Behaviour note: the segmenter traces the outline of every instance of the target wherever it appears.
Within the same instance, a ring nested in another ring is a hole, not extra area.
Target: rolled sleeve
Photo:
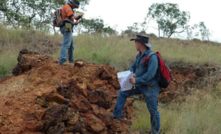
[[[73,14],[67,17],[69,17],[70,20],[74,15],[75,14]]]
[[[71,10],[68,10],[66,13],[68,17],[75,15],[73,14],[75,13]]]

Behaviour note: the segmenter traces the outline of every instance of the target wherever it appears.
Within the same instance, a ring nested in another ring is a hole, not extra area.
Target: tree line
[[[177,34],[186,33],[187,38],[190,39],[201,36],[203,40],[209,40],[211,33],[209,29],[206,26],[204,22],[200,22],[197,24],[192,25],[192,26],[188,24],[190,20],[190,13],[185,11],[180,11],[178,4],[168,3],[155,3],[150,6],[146,15],[143,22],[139,23],[135,23],[131,26],[129,26],[124,30],[120,34],[137,33],[146,33],[148,28],[148,24],[153,21],[158,25],[154,28],[158,31],[158,37],[166,37],[170,38],[173,35]],[[1,0],[0,5],[0,17],[1,23],[5,24],[7,27],[17,29],[27,29],[31,28],[37,30],[51,32],[52,28],[52,11],[63,6],[68,0]],[[85,34],[100,33],[109,35],[118,33],[115,27],[111,27],[107,25],[105,25],[103,19],[99,18],[94,18],[88,19],[84,18],[82,23],[79,23],[79,26],[75,28],[75,32],[79,34]],[[83,12],[84,10],[85,6],[89,4],[90,0],[79,0],[81,3],[81,8]]]
[[[5,24],[7,27],[17,29],[27,29],[31,28],[37,30],[48,32],[52,31],[52,11],[61,7],[69,1],[65,0],[1,0],[0,5],[0,17],[1,23]],[[80,23],[75,32],[82,33],[96,33],[94,32],[103,33],[116,34],[116,30],[115,29],[105,25],[103,20],[99,18],[85,19],[85,17],[83,23]],[[85,6],[88,5],[90,0],[79,0],[81,4],[81,9],[84,11]]]
[[[158,31],[158,37],[165,37],[169,38],[173,35],[177,34],[186,33],[187,39],[192,39],[201,35],[202,40],[208,40],[211,35],[211,34],[210,30],[206,27],[205,23],[201,21],[198,24],[190,25],[188,23],[190,20],[190,13],[186,11],[181,11],[179,8],[178,4],[168,3],[154,3],[149,7],[148,12],[144,20],[144,22],[140,23],[134,23],[133,26],[129,26],[128,25],[127,30],[123,31],[123,33],[127,33],[136,32],[141,33],[145,32],[148,27],[147,25],[153,20],[156,24],[157,22],[157,27],[153,27]]]

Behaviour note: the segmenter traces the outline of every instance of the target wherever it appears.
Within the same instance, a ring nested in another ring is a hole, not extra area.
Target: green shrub
[[[0,65],[0,78],[4,76],[8,73],[6,69],[3,65]]]
[[[149,37],[151,37],[156,38],[157,36],[153,33],[149,33]]]
[[[202,43],[202,41],[200,39],[194,38],[191,40],[198,43]]]

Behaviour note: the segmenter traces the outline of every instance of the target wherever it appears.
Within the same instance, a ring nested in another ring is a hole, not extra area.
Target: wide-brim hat
[[[144,35],[137,35],[137,37],[133,39],[130,39],[130,41],[131,41],[135,40],[140,42],[144,44],[144,45],[148,47],[152,47],[152,45],[150,41],[149,42],[149,37],[148,37]]]

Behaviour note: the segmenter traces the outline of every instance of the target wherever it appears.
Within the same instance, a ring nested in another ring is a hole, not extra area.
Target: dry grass
[[[17,57],[20,50],[25,49],[26,49],[38,52],[39,50],[39,48],[43,47],[42,44],[43,41],[48,40],[56,41],[58,40],[62,40],[62,37],[60,36],[52,36],[42,32],[30,30],[10,30],[6,29],[3,25],[0,25],[0,70],[0,78],[4,76],[10,72],[14,68],[17,63]]]
[[[134,43],[128,40],[130,38],[110,37],[102,37],[99,35],[89,35],[85,36],[81,35],[81,36],[74,37],[75,43],[75,48],[74,52],[75,58],[81,58],[86,60],[90,62],[94,62],[100,64],[107,64],[113,66],[118,69],[125,70],[129,68],[135,57],[138,52],[135,50]],[[221,58],[217,58],[221,56],[220,50],[221,48],[221,44],[210,42],[202,42],[197,40],[193,41],[185,41],[177,39],[152,38],[151,38],[151,41],[153,45],[152,49],[155,51],[159,51],[162,53],[162,57],[169,63],[176,62],[182,62],[194,64],[217,64],[221,65]],[[59,57],[60,50],[55,56],[55,57]]]
[[[221,134],[221,126],[220,128],[221,121],[220,115],[221,107],[221,97],[220,99],[221,91],[221,81],[217,87],[213,87],[210,91],[205,91],[199,90],[194,93],[194,95],[189,96],[185,102],[179,103],[174,103],[167,106],[159,106],[159,110],[161,117],[161,132],[167,134]],[[135,114],[137,118],[136,119],[132,127],[133,130],[139,131],[143,134],[150,130],[150,115],[146,107],[145,102],[137,101],[134,105],[136,110]]]
[[[177,39],[160,39],[158,40],[154,40],[153,43],[154,45],[153,50],[157,51],[161,51],[163,53],[163,57],[169,61],[170,62],[178,62],[176,61],[182,62],[196,64],[221,64],[221,59],[217,57],[221,57],[221,53],[219,51],[221,47],[221,44],[211,42],[191,41],[184,41]]]

